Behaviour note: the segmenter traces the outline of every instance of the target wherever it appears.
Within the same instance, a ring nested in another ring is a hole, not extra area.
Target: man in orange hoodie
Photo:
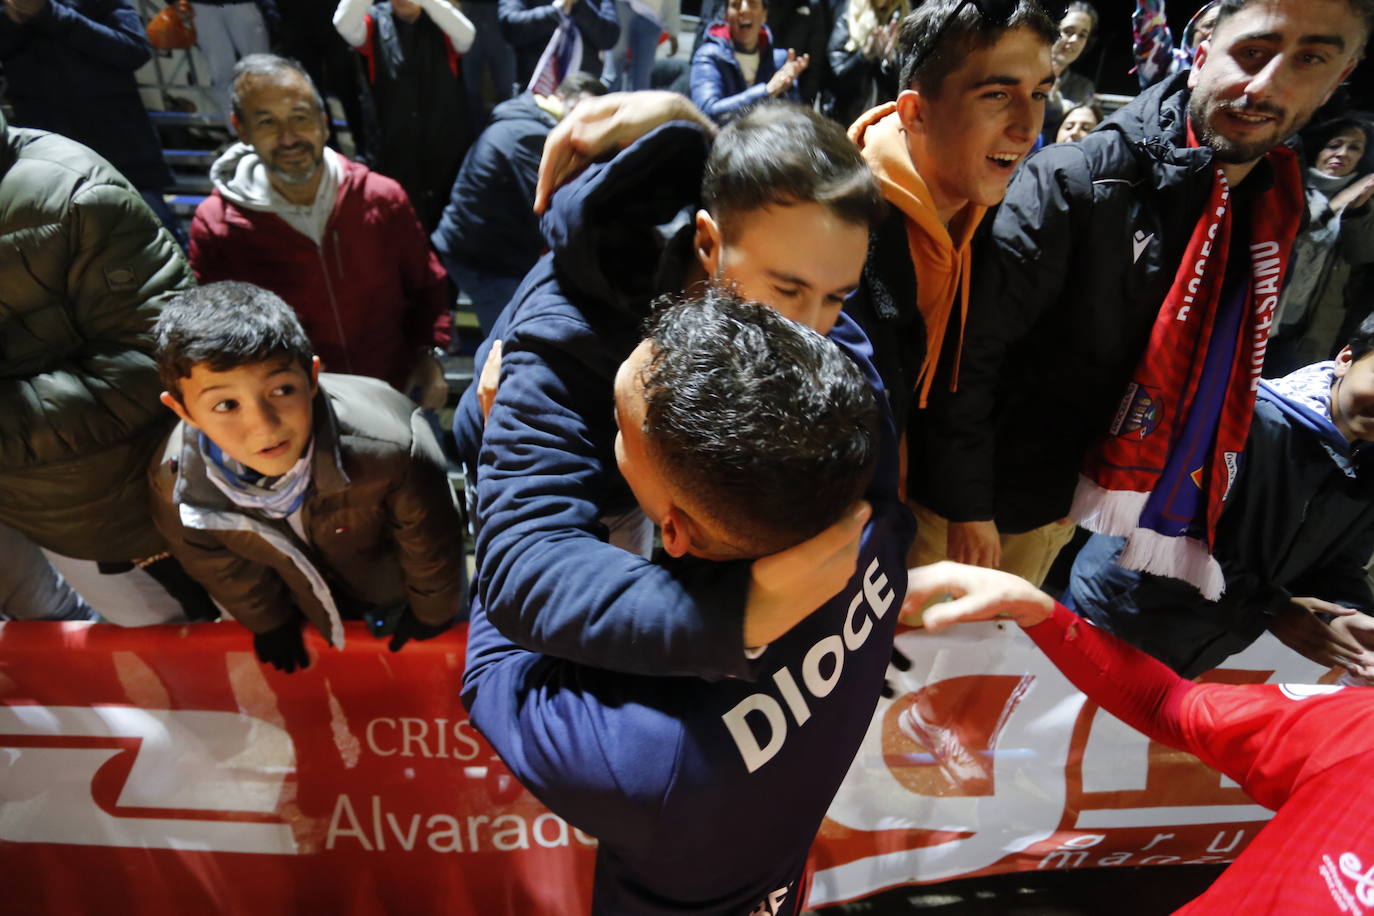
[[[930,0],[903,21],[899,37],[903,67],[899,97],[860,116],[848,132],[875,173],[892,212],[875,234],[861,288],[846,307],[868,330],[899,422],[908,422],[908,491],[920,525],[909,561],[920,566],[944,558],[964,532],[926,507],[921,460],[922,410],[934,385],[956,388],[971,266],[971,240],[986,210],[1000,202],[1015,168],[1031,150],[1041,126],[1046,95],[1053,82],[1049,49],[1059,33],[1036,0]],[[1074,527],[1065,524],[1002,538],[1002,568],[1039,584]]]

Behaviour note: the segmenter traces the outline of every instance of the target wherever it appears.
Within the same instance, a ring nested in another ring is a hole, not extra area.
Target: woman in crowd
[[[1057,132],[1055,142],[1063,143],[1068,142],[1076,142],[1084,137],[1098,126],[1103,119],[1103,115],[1099,107],[1094,103],[1088,103],[1074,108],[1067,112]]]
[[[858,116],[876,105],[896,98],[899,63],[895,51],[897,33],[901,20],[912,10],[908,0],[850,0],[837,4],[833,27],[828,44],[828,60],[832,74],[822,93],[822,111],[845,126],[852,123]]]
[[[1351,118],[1341,118],[1316,127],[1303,138],[1309,157],[1306,182],[1308,223],[1295,241],[1287,284],[1281,297],[1276,318],[1277,329],[1270,341],[1265,368],[1265,377],[1278,377],[1307,364],[1332,357],[1345,315],[1345,292],[1352,266],[1374,261],[1374,209],[1368,205],[1374,193],[1374,174],[1370,174],[1370,124]]]
[[[1059,24],[1060,37],[1051,48],[1051,65],[1056,79],[1047,101],[1042,135],[1046,143],[1053,141],[1063,120],[1072,109],[1092,101],[1095,94],[1095,82],[1070,68],[1091,43],[1097,29],[1099,18],[1095,8],[1083,0],[1072,0],[1066,7],[1066,11]]]

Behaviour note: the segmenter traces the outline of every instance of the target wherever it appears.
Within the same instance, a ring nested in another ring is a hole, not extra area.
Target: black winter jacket
[[[379,147],[374,168],[402,185],[425,231],[432,232],[438,224],[459,167],[473,139],[459,57],[446,35],[426,14],[409,23],[395,16],[389,2],[372,5],[369,12],[374,25],[369,31],[370,46],[366,47],[368,86],[376,111]]]
[[[526,88],[542,54],[558,26],[562,13],[548,0],[499,0],[498,13],[502,34],[515,51],[517,81],[522,89]],[[619,36],[619,21],[614,0],[588,0],[574,4],[570,17],[577,26],[583,38],[582,70],[600,73],[596,60],[597,51],[611,50]]]
[[[1294,596],[1310,596],[1371,612],[1374,600],[1364,567],[1374,549],[1374,447],[1363,444],[1353,450],[1333,432],[1326,437],[1292,418],[1298,409],[1262,385],[1239,474],[1219,521],[1214,553],[1225,574],[1226,590],[1219,602],[1209,602],[1186,582],[1123,569],[1114,563],[1125,540],[1095,535],[1075,560],[1069,594],[1077,612],[1160,659],[1188,678],[1214,667],[1258,638]]]
[[[448,261],[493,274],[522,277],[534,266],[545,246],[533,206],[539,163],[546,137],[557,123],[554,117],[540,107],[529,92],[495,106],[489,124],[468,151],[452,187],[449,203],[430,239],[436,250]]]
[[[161,190],[173,183],[159,140],[139,93],[134,73],[152,57],[141,18],[128,0],[51,0],[41,12],[23,26],[0,14],[0,61],[8,79],[7,96],[14,108],[14,125],[55,132],[89,147],[106,159],[139,190]]]
[[[1067,515],[1082,458],[1104,431],[1145,348],[1153,322],[1170,287],[1213,180],[1211,148],[1186,146],[1187,74],[1181,75],[1150,88],[1079,143],[1050,145],[1029,158],[1011,182],[1004,201],[975,245],[970,308],[956,394],[935,385],[923,425],[922,455],[928,466],[931,508],[954,521],[995,520],[1002,532],[1024,532]],[[1260,167],[1244,183],[1263,182],[1268,170]]]

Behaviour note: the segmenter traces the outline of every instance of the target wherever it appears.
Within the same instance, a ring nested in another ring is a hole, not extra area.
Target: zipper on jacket
[[[323,247],[318,247],[317,252],[325,281],[325,286],[345,363],[345,368],[350,375],[354,372],[349,354],[347,338],[344,333],[338,306],[330,276],[328,262],[325,256]],[[338,233],[336,229],[331,232],[333,240],[336,263],[339,263],[338,243]],[[342,279],[343,270],[340,265],[340,274]]]

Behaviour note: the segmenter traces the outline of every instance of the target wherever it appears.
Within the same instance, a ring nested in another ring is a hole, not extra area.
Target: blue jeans
[[[628,2],[617,0],[616,4],[621,27],[620,37],[613,49],[606,54],[601,80],[612,91],[631,91],[649,89],[651,85],[651,76],[656,54],[658,40],[662,32],[662,24],[635,13]]]
[[[466,293],[471,300],[484,336],[489,335],[503,309],[510,300],[523,280],[523,276],[509,276],[472,269],[443,258],[449,274],[462,292]],[[481,366],[475,369],[480,373]]]

